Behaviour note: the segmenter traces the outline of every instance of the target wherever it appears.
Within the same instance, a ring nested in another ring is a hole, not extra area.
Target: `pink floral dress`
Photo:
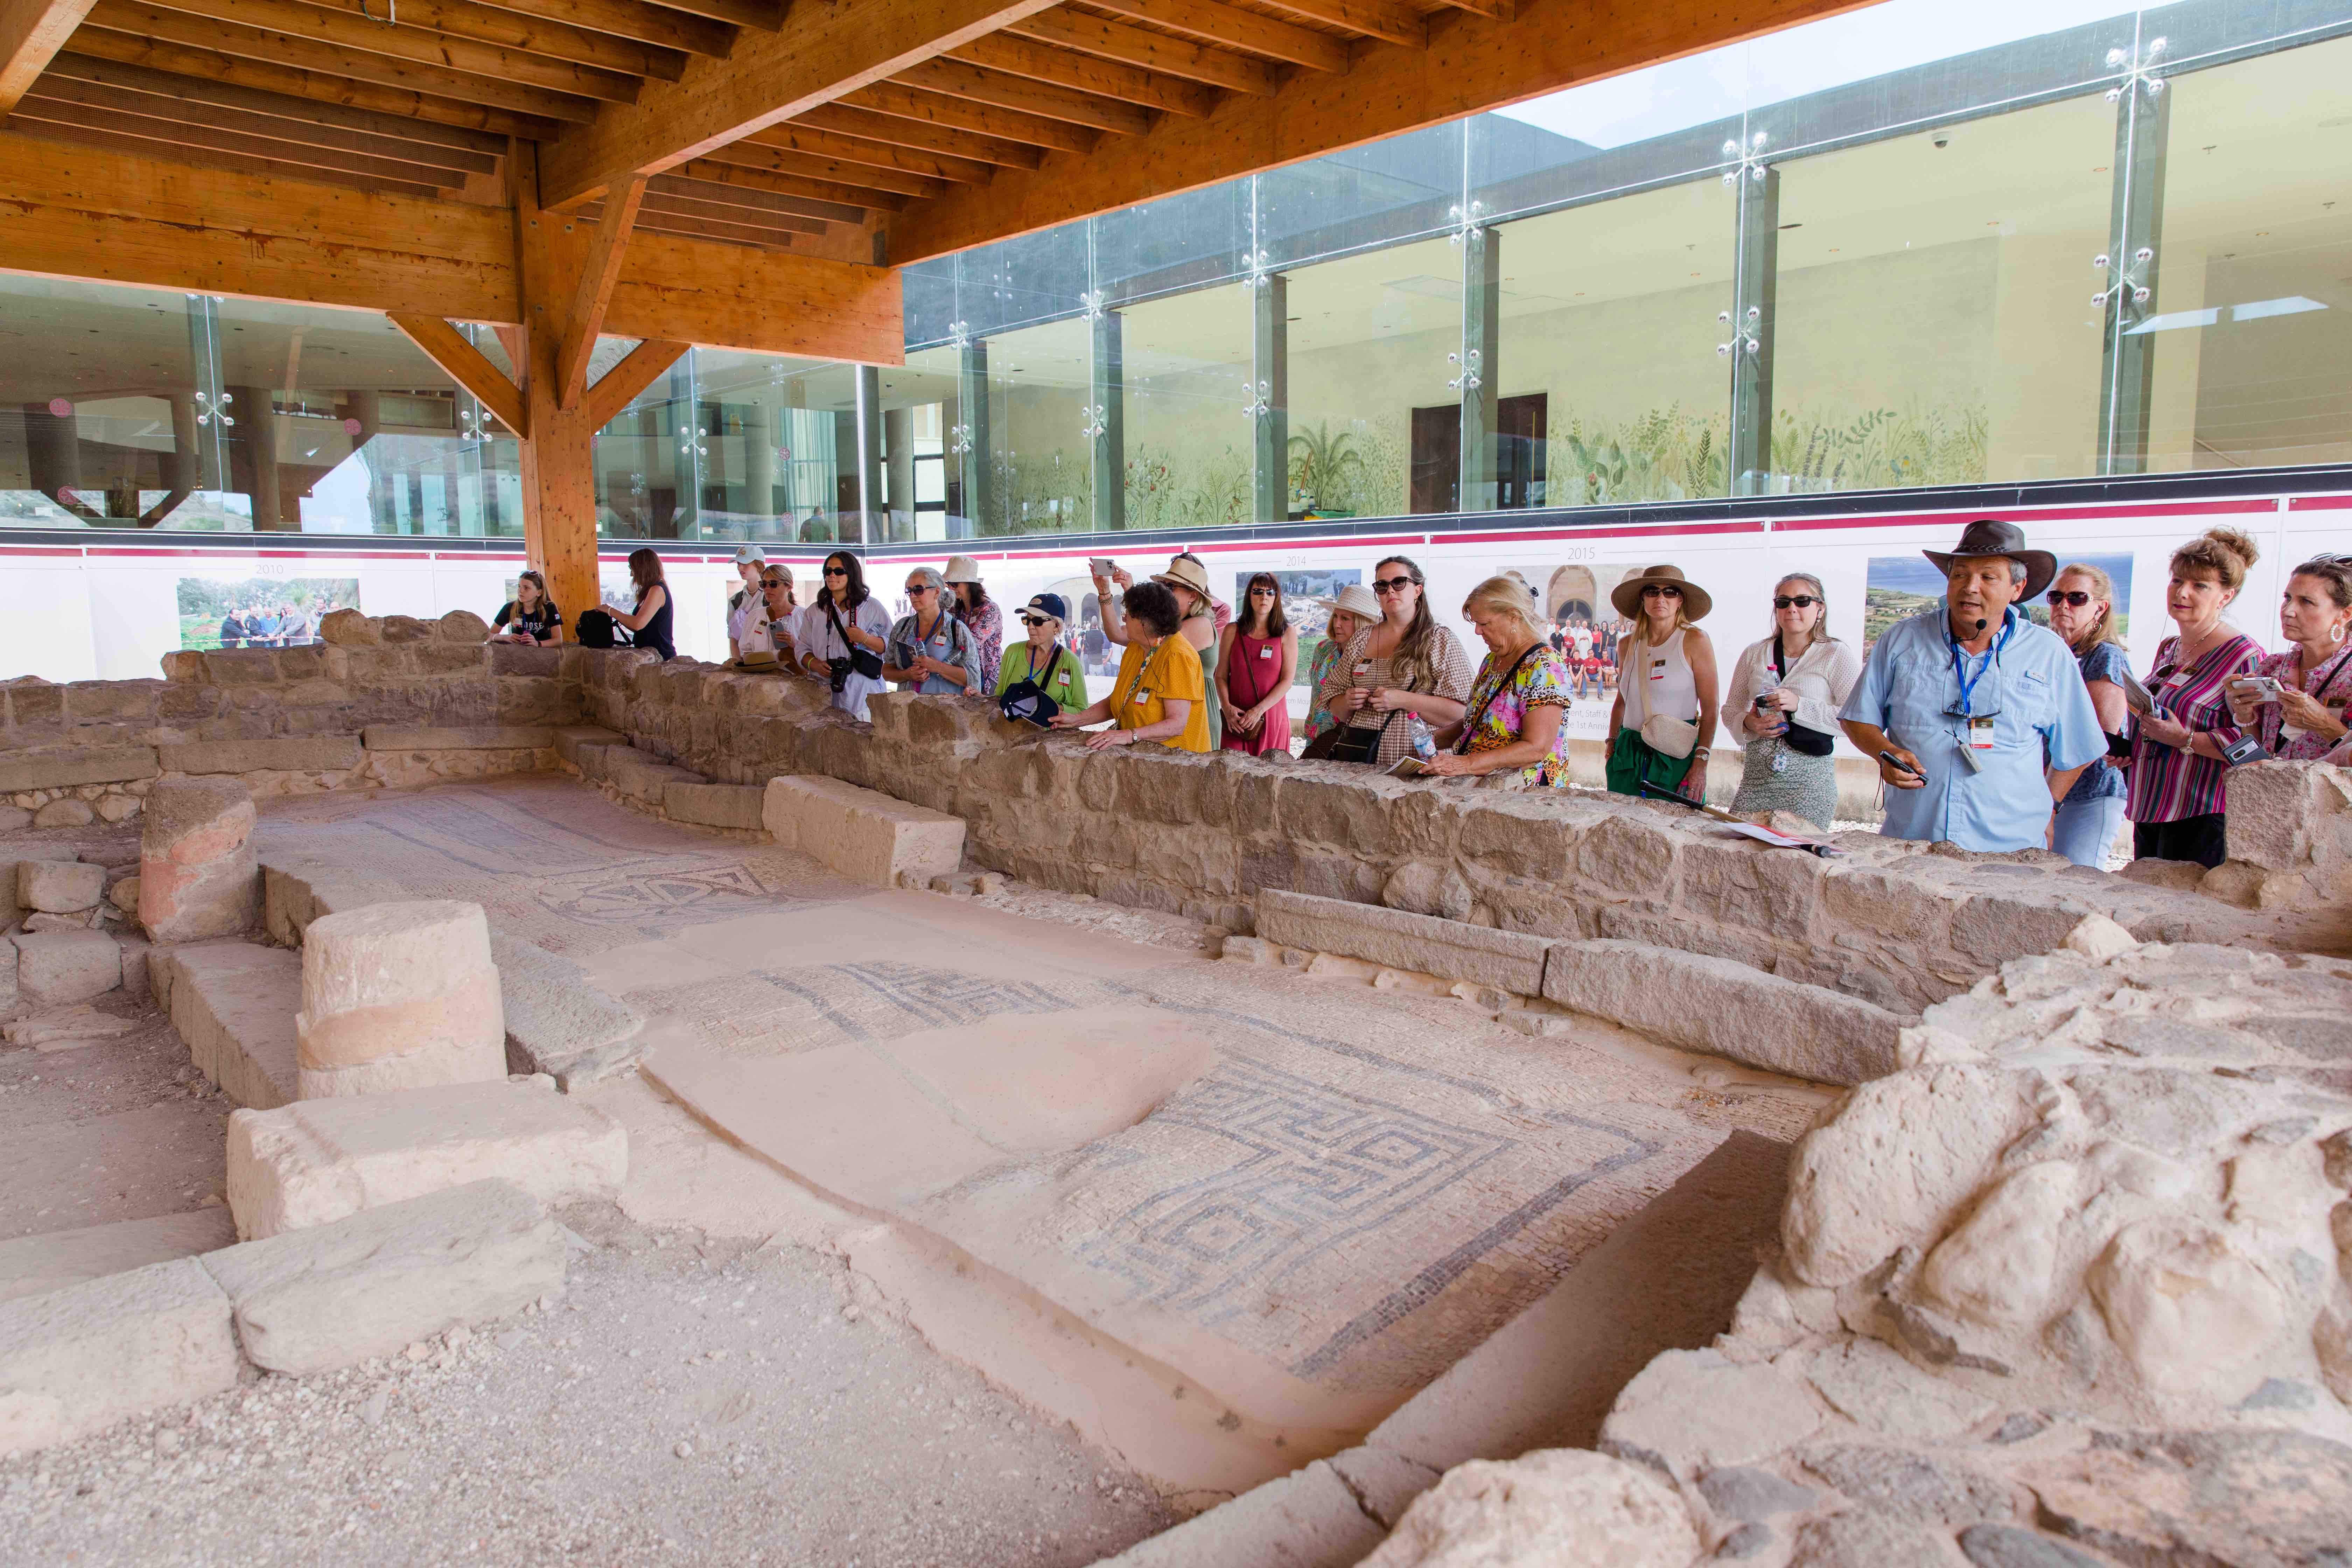
[[[1469,754],[1501,749],[1520,740],[1528,711],[1536,706],[1553,705],[1561,709],[1563,721],[1547,756],[1519,771],[1519,778],[1528,786],[1563,788],[1570,783],[1570,742],[1564,715],[1571,706],[1572,677],[1561,654],[1540,643],[1513,670],[1510,663],[1491,653],[1483,660],[1467,699],[1467,743],[1462,749]]]

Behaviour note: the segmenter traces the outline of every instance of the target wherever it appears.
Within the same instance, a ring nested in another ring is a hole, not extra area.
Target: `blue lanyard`
[[[1975,687],[1996,661],[2013,632],[2017,623],[2013,610],[2005,614],[2005,624],[2000,637],[1988,650],[1973,677],[1967,673],[1961,646],[1951,632],[1948,613],[1945,618],[1943,629],[1952,654],[1956,680],[1959,689],[1962,714],[1972,716],[1972,695]]]

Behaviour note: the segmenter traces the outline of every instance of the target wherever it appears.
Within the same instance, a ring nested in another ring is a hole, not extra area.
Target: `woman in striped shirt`
[[[2235,530],[2217,527],[2178,549],[2171,560],[2167,607],[2179,630],[2160,645],[2147,682],[2157,708],[2139,721],[2130,757],[2127,815],[2133,822],[2135,858],[2191,861],[2211,868],[2226,858],[2224,806],[2226,763],[2220,753],[2242,733],[2228,704],[2229,683],[2252,670],[2263,658],[2259,646],[2223,622],[2222,613],[2236,595],[2259,552],[2251,539]]]

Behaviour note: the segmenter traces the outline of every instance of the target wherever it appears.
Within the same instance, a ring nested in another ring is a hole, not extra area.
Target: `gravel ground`
[[[609,1205],[576,1205],[564,1215],[578,1237],[566,1296],[521,1316],[331,1375],[272,1377],[43,1453],[0,1461],[0,1563],[761,1563],[873,1568],[1088,1564],[1176,1521],[1152,1489],[970,1371],[938,1355],[834,1260],[794,1247],[708,1240],[694,1232],[644,1230]]]

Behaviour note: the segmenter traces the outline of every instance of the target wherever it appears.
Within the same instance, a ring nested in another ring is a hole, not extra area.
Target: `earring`
[[[2331,643],[2341,643],[2346,637],[2346,625],[2340,622],[2331,630]]]

